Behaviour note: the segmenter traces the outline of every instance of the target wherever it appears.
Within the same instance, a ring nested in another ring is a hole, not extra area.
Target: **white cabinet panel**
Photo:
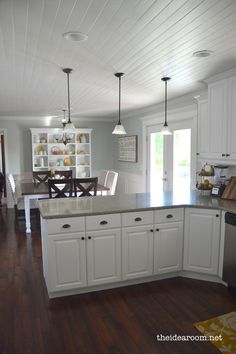
[[[90,216],[86,218],[86,228],[87,230],[91,230],[108,229],[121,227],[121,218],[120,214],[104,214],[102,215],[98,215]]]
[[[133,212],[123,213],[122,216],[122,226],[135,226],[144,225],[153,224],[153,211],[141,211],[139,212]]]
[[[183,220],[184,214],[184,209],[182,208],[166,208],[168,209],[164,209],[156,210],[154,212],[154,222],[157,223],[166,223]]]
[[[208,113],[208,100],[203,100],[199,99],[198,104],[198,138],[197,140],[198,144],[197,149],[197,153],[201,158],[210,156],[209,155],[210,147],[210,141],[209,137],[211,132],[210,129],[210,125]]]
[[[220,214],[217,210],[190,208],[186,210],[185,219],[184,242],[184,269],[186,270],[215,275],[218,273],[219,248],[220,236]]]
[[[236,118],[235,120],[236,114],[236,77],[232,77],[234,78],[229,79],[229,112],[228,133],[228,138],[227,143],[228,141],[227,151],[229,156],[227,156],[227,161],[235,160],[236,162],[236,140],[235,136],[236,130]]]
[[[222,155],[226,154],[227,146],[227,140],[226,136],[227,130],[227,113],[228,115],[227,106],[227,80],[221,80],[209,85],[208,89],[209,101],[209,122],[211,130],[209,138],[210,140],[210,156],[213,158],[221,159]]]
[[[87,240],[87,258],[88,280],[88,285],[92,285],[103,284],[111,282],[119,281],[121,278],[121,234],[120,229],[114,229],[112,230],[92,231],[88,233]]]
[[[86,278],[86,264],[85,241],[85,236],[84,231],[76,234],[54,235],[50,235],[48,242],[48,255],[49,277],[49,291],[54,292],[54,291],[65,290],[83,287],[87,285]]]
[[[130,279],[148,276],[152,275],[153,271],[153,224],[151,225],[131,227],[124,228],[122,232],[122,267],[123,265],[122,278],[125,279]]]
[[[48,234],[55,234],[53,235],[60,233],[64,234],[67,233],[71,233],[81,231],[85,231],[85,218],[83,217],[76,217],[72,218],[64,218],[47,220],[46,223],[47,230]]]
[[[183,238],[183,221],[175,222],[155,225],[154,244],[154,274],[159,274],[171,272],[178,271],[182,269],[182,260]]]

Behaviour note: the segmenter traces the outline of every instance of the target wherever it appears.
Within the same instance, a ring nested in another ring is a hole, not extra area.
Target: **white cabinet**
[[[183,211],[182,207],[177,209],[166,209],[159,211],[158,210],[154,212],[154,217],[155,223],[154,230],[155,228],[154,239],[154,274],[160,274],[178,271],[182,270],[182,260],[183,238]]]
[[[184,243],[184,261],[183,268],[184,270],[213,275],[217,275],[218,271],[220,235],[220,212],[217,210],[194,208],[187,208],[185,211]]]
[[[236,114],[236,76],[234,77],[233,77],[228,80],[229,92],[228,100],[229,100],[228,122],[227,141],[227,151],[229,155],[228,157],[226,156],[227,161],[235,160],[236,162],[236,141],[235,137],[236,127],[236,118],[235,120]]]
[[[211,132],[210,131],[210,126],[208,116],[208,100],[204,98],[205,99],[201,99],[199,96],[198,101],[198,121],[197,128],[198,126],[197,145],[197,155],[202,158],[208,158],[210,149],[210,142],[209,137]]]
[[[61,170],[72,169],[74,177],[91,177],[91,129],[79,129],[74,132],[65,133],[61,128],[31,128],[32,140],[32,157],[33,171],[56,170]]]
[[[88,232],[87,241],[87,256],[88,278],[88,284],[89,286],[114,282],[121,280],[121,233],[120,229],[112,229],[110,230],[106,230],[92,231]]]
[[[208,159],[225,163],[236,164],[236,142],[235,137],[236,123],[235,119],[236,109],[236,76],[234,76],[219,79],[219,77],[206,80],[208,83],[208,101],[199,99],[198,104],[198,154],[201,159]]]
[[[122,234],[122,279],[125,280],[149,276],[153,274],[153,211],[145,211],[139,212],[126,213],[122,215],[122,227],[123,225]]]
[[[53,235],[49,235],[48,240],[48,277],[47,281],[49,292],[53,292],[67,290],[84,287],[87,285],[86,268],[85,236],[85,232],[78,232],[76,233],[61,234]]]
[[[121,280],[121,218],[120,214],[111,214],[107,215],[54,219],[46,221],[42,220],[42,228],[43,262],[44,274],[48,289],[49,294],[74,289],[113,282]]]
[[[108,215],[102,215],[86,217],[87,231],[86,235],[87,243],[87,262],[88,286],[93,285],[104,284],[121,280],[121,232],[120,228],[121,224],[120,218],[121,220],[120,214],[112,214]]]
[[[209,84],[208,89],[209,111],[209,122],[210,126],[209,143],[209,156],[213,159],[221,159],[225,157],[227,153],[227,136],[228,110],[228,101],[227,103],[228,95],[228,89],[227,80],[219,80],[219,81]]]

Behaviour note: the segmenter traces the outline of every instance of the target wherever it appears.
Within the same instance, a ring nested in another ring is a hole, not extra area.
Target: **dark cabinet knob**
[[[229,157],[231,155],[227,153],[226,156],[227,157]]]
[[[70,224],[69,224],[65,224],[61,227],[65,229],[72,227],[71,226]]]
[[[100,225],[105,225],[109,223],[105,220],[104,220],[100,222]]]
[[[152,229],[150,229],[150,232],[154,232],[154,230]]]
[[[201,154],[197,152],[196,155],[199,156]]]
[[[159,230],[157,227],[156,231],[158,232]]]
[[[219,217],[219,214],[216,214],[216,217]]]
[[[89,241],[92,237],[90,236],[88,236]]]
[[[85,237],[81,237],[81,240],[85,240]]]
[[[142,221],[142,218],[141,217],[137,217],[134,219],[135,221],[136,222]]]
[[[226,156],[226,154],[222,153],[222,157]]]
[[[173,216],[172,214],[171,214],[169,214],[165,217],[169,219],[174,217]]]

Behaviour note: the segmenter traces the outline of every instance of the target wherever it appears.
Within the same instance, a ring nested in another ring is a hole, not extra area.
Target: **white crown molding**
[[[207,84],[212,83],[216,81],[223,80],[221,79],[226,79],[236,75],[236,68],[234,68],[223,72],[210,77],[205,79],[206,80],[202,80],[207,83]]]

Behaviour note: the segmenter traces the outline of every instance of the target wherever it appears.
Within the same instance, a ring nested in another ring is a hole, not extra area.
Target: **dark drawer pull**
[[[229,157],[231,155],[227,153],[226,156],[227,157]]]
[[[88,236],[89,241],[92,237],[90,236]]]
[[[216,217],[219,217],[219,214],[216,214]]]
[[[137,217],[134,219],[135,221],[136,222],[142,221],[142,218],[141,217]]]
[[[65,224],[61,227],[65,229],[72,227],[71,226],[70,224],[69,224]]]
[[[85,240],[85,237],[81,237],[81,240]]]
[[[172,214],[168,214],[166,217],[166,218],[170,219],[168,218],[173,218],[173,215]]]
[[[105,220],[104,220],[100,222],[100,225],[105,225],[109,223]]]
[[[226,154],[222,153],[222,157],[226,156]]]
[[[154,232],[154,230],[152,229],[150,229],[150,232]]]
[[[156,231],[158,232],[159,230],[157,227]]]

